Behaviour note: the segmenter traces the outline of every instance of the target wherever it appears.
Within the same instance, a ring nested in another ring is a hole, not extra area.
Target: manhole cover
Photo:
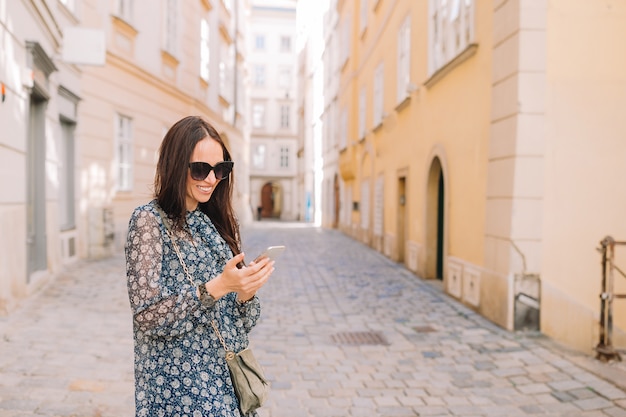
[[[365,345],[387,345],[389,344],[382,335],[382,334],[378,332],[366,331],[361,332],[343,332],[332,335],[331,338],[334,343],[344,345],[352,345],[356,346]]]

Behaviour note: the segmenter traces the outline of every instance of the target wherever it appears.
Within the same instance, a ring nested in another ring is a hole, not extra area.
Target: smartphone
[[[257,262],[263,258],[266,257],[272,260],[276,259],[285,249],[285,246],[281,245],[277,246],[270,246],[266,248],[263,252],[254,259],[254,262]]]

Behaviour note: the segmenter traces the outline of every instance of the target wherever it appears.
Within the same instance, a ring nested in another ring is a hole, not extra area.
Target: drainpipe
[[[524,254],[512,239],[508,239],[512,246],[521,258],[522,264],[522,272],[514,274],[513,293],[513,330],[523,330],[540,331],[540,305],[541,291],[540,278],[539,274],[527,272],[527,262]]]

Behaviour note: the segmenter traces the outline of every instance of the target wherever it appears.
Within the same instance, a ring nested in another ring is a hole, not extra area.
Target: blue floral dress
[[[131,309],[133,313],[136,417],[236,417],[241,416],[224,356],[225,352],[211,325],[211,321],[215,319],[227,346],[237,352],[248,346],[248,334],[260,316],[260,305],[257,297],[242,305],[237,302],[235,292],[221,298],[212,306],[204,306],[197,297],[196,287],[221,273],[227,261],[233,257],[232,252],[207,216],[199,210],[186,213],[188,230],[172,231],[194,282],[190,283],[180,263],[156,206],[156,200],[135,209],[130,219],[126,248],[127,285]],[[257,416],[255,411],[247,416]]]

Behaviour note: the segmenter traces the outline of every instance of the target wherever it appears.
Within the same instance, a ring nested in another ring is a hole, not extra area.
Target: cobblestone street
[[[262,318],[252,334],[251,345],[273,384],[268,405],[259,411],[260,417],[307,417],[498,416],[626,417],[626,368],[621,364],[603,364],[588,356],[567,351],[546,338],[506,332],[445,295],[404,268],[340,232],[290,223],[260,222],[243,230],[246,258],[250,260],[267,245],[285,244],[288,250],[276,261],[276,270],[269,284],[261,290]],[[0,416],[133,417],[132,325],[127,297],[123,258],[121,254],[108,260],[76,263],[43,290],[26,301],[8,317],[0,317]]]

